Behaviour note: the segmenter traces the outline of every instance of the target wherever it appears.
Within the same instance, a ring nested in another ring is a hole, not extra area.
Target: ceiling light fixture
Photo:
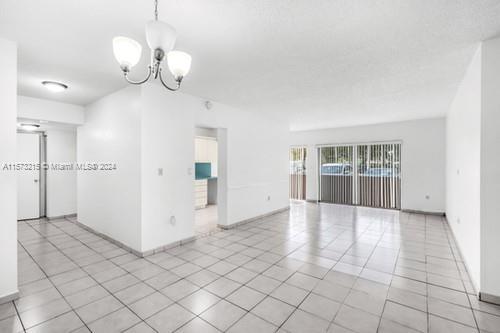
[[[42,81],[41,83],[49,90],[53,92],[61,92],[67,89],[68,87],[68,86],[62,83],[53,81]]]
[[[28,131],[34,131],[40,128],[40,126],[39,124],[27,123],[22,123],[18,125],[21,129]]]
[[[174,28],[168,24],[158,20],[158,0],[154,0],[154,20],[150,21],[146,24],[146,39],[152,55],[151,63],[148,67],[148,73],[145,79],[138,81],[134,81],[129,79],[128,75],[130,71],[139,61],[141,57],[142,49],[141,45],[136,41],[130,38],[120,36],[113,38],[113,49],[114,55],[119,64],[127,82],[137,85],[143,84],[149,80],[152,75],[155,79],[159,79],[163,86],[171,91],[175,91],[179,89],[183,78],[188,74],[191,66],[191,56],[183,51],[173,50],[176,39],[176,32]],[[162,76],[162,69],[161,64],[166,55],[168,68],[174,77],[176,84],[175,88],[167,85]]]

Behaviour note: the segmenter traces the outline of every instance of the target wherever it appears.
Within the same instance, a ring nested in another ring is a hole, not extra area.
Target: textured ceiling
[[[193,55],[193,67],[183,86],[185,92],[257,112],[276,113],[289,119],[291,129],[310,129],[443,116],[452,98],[479,41],[497,36],[500,32],[500,0],[313,0],[212,0],[160,0],[160,17],[178,29],[178,47]],[[145,46],[144,23],[152,17],[152,1],[142,0],[43,0],[0,0],[0,35],[19,42],[19,94],[85,105],[125,85],[112,53],[111,40],[115,35],[125,35],[135,38]],[[48,94],[38,82],[45,79],[61,80],[71,87],[63,94]],[[134,68],[133,76],[139,77],[144,74],[148,54],[144,49],[142,64]]]

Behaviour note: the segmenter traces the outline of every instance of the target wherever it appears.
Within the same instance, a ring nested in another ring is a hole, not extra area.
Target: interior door
[[[40,217],[40,172],[39,168],[40,162],[40,138],[38,134],[34,133],[17,133],[17,162],[19,166],[17,173],[17,178],[18,190],[17,194],[18,204],[18,220],[31,219]]]

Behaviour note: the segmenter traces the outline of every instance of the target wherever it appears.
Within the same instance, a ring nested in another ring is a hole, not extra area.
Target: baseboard
[[[434,215],[435,216],[446,216],[444,212],[431,212],[418,210],[406,209],[401,209],[401,212],[416,214]]]
[[[0,305],[5,303],[10,302],[19,298],[19,291],[16,291],[16,292],[0,297]]]
[[[448,225],[448,227],[454,240],[454,242],[459,253],[463,263],[469,275],[470,281],[473,287],[476,294],[479,289],[478,290],[478,286],[476,283],[471,277],[470,273],[471,271],[467,262],[466,261],[465,257],[463,256],[463,252],[459,243],[458,243],[456,235],[447,218],[445,218],[445,220]],[[479,297],[479,292],[477,295],[478,299]]]
[[[138,251],[119,241],[107,235],[97,231],[94,229],[78,221],[70,221],[72,222],[84,229],[104,239],[109,241],[114,244],[122,248],[127,251],[132,253],[138,256],[143,257],[142,252]]]
[[[197,238],[194,236],[190,237],[177,241],[161,246],[155,248],[147,251],[140,251],[136,250],[125,244],[107,235],[99,232],[88,226],[77,221],[74,221],[74,223],[86,230],[102,238],[107,240],[125,250],[139,257],[144,257],[152,255],[156,253],[161,252],[193,241]]]
[[[52,216],[49,217],[49,216],[46,217],[48,221],[52,220],[68,218],[76,217],[78,215],[75,213],[66,215]]]
[[[479,300],[485,302],[497,305],[500,305],[500,296],[493,295],[482,292],[479,292]]]
[[[146,257],[154,254],[160,252],[195,241],[195,240],[201,238],[196,236],[187,237],[187,238],[164,245],[155,248],[150,250],[141,252],[136,250],[121,242],[107,235],[97,231],[90,227],[78,221],[71,221],[84,229],[102,238],[107,240],[129,252],[134,254],[139,257]],[[231,229],[244,224],[254,221],[286,211],[291,208],[288,206],[283,208],[264,214],[248,219],[237,222],[230,225],[222,225],[218,224],[218,228],[225,230]],[[204,237],[204,235],[200,237]]]
[[[257,220],[277,214],[290,210],[290,206],[288,206],[283,208],[272,211],[258,216],[233,223],[229,225],[224,225],[218,224],[217,226],[223,230],[227,230],[232,229],[245,224],[256,221]]]
[[[195,236],[193,236],[161,246],[154,248],[154,249],[142,252],[139,256],[144,257],[146,257],[166,250],[192,242],[196,240],[198,238]]]

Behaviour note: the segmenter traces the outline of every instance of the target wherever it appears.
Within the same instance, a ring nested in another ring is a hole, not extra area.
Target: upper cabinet
[[[215,138],[205,137],[195,137],[195,162],[204,162],[211,163],[212,177],[217,177],[217,161],[218,157],[217,150],[217,142]]]
[[[207,147],[208,159],[212,166],[212,177],[217,177],[217,165],[218,157],[217,152],[218,150],[217,145],[217,141],[215,140],[208,140],[207,143]]]
[[[204,138],[199,137],[195,137],[195,162],[209,162],[208,151],[208,140]]]

